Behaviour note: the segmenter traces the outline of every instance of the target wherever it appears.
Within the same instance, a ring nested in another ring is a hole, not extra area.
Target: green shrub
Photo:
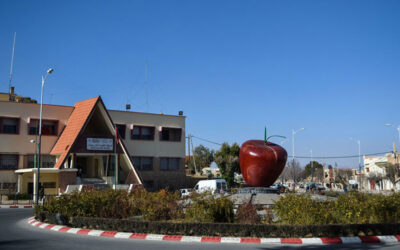
[[[120,219],[141,216],[146,220],[168,220],[182,218],[182,210],[177,203],[179,197],[178,193],[169,192],[162,190],[156,193],[149,193],[142,189],[129,194],[125,191],[121,190],[110,190],[100,191],[90,190],[79,192],[75,192],[69,195],[62,195],[58,198],[52,197],[47,200],[43,206],[43,210],[52,214],[59,213],[69,217],[83,216],[84,217],[94,217],[113,218]]]
[[[275,203],[274,210],[280,218],[280,223],[309,225],[312,224],[357,224],[390,223],[400,223],[400,193],[394,193],[388,196],[377,194],[369,194],[353,191],[338,196],[336,200],[321,201],[312,199],[311,195],[305,195],[287,194]]]
[[[257,213],[257,207],[250,202],[247,202],[247,203],[239,205],[236,214],[236,220],[238,223],[245,224],[259,224],[261,220],[260,216]]]
[[[8,200],[30,200],[32,199],[32,195],[28,194],[20,193],[16,193],[18,194],[11,194],[7,195]]]
[[[192,204],[188,205],[185,212],[185,220],[192,222],[233,222],[234,218],[233,203],[228,197],[222,196],[217,198],[212,195],[206,193],[204,194],[195,194],[191,195]]]

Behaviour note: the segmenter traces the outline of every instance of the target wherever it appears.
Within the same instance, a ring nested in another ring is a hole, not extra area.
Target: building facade
[[[44,105],[43,110],[40,180],[40,188],[49,194],[63,193],[68,185],[81,184],[100,184],[104,185],[123,184],[139,184],[151,191],[163,188],[177,189],[185,186],[186,182],[184,168],[185,146],[185,117],[181,115],[169,115],[107,110],[100,96],[76,103],[74,106]],[[7,192],[15,191],[32,194],[36,190],[39,117],[40,105],[35,103],[22,103],[10,101],[0,101],[0,191]]]
[[[398,155],[395,150],[394,153],[389,153],[384,156],[364,156],[364,164],[366,180],[366,189],[371,190],[391,190],[395,189],[400,190],[400,183],[397,181],[396,186],[390,181],[387,175],[388,174],[385,167],[387,164],[398,165]],[[397,179],[400,177],[396,175]]]

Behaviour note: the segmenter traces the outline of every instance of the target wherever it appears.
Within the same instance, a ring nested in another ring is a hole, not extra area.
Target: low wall
[[[35,218],[53,224],[64,224],[72,227],[97,229],[124,232],[141,233],[167,234],[172,235],[205,236],[217,236],[250,237],[280,238],[301,237],[334,237],[357,236],[390,235],[396,235],[400,234],[400,224],[360,224],[338,225],[289,225],[259,224],[255,225],[247,224],[223,223],[183,223],[161,222],[154,221],[150,222],[130,219],[112,219],[98,218],[78,217],[68,218],[52,215],[41,211]]]

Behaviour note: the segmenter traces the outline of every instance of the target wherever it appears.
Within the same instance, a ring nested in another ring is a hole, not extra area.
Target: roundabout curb
[[[195,236],[171,235],[133,233],[110,231],[76,228],[45,223],[35,220],[33,216],[26,220],[29,224],[35,227],[48,230],[73,234],[87,235],[101,237],[128,239],[135,239],[159,241],[187,242],[208,243],[218,243],[261,244],[280,244],[303,245],[318,245],[341,244],[359,244],[364,243],[387,244],[400,243],[400,235],[373,236],[341,237],[300,238],[256,238],[234,237]]]
[[[15,209],[20,208],[32,208],[35,206],[31,205],[0,205],[0,209],[3,208],[11,208]]]

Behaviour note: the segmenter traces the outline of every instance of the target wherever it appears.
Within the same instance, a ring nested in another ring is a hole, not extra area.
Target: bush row
[[[125,219],[114,219],[81,217],[74,217],[70,218],[69,225],[73,227],[82,228],[100,229],[114,231],[138,233],[171,234],[169,235],[212,236],[252,237],[280,238],[297,237],[328,237],[351,236],[388,235],[395,235],[400,234],[400,224],[361,224],[339,225],[278,225],[256,224],[217,223],[192,223],[188,222],[184,223],[165,222],[155,221],[141,221]],[[43,218],[52,223],[57,223],[56,215],[41,212]]]
[[[75,192],[70,195],[63,195],[51,198],[44,203],[44,205],[36,208],[37,212],[44,211],[53,214],[61,214],[67,217],[93,217],[123,219],[132,218],[141,218],[146,221],[181,221],[183,220],[191,222],[234,222],[233,202],[228,198],[223,196],[218,198],[211,195],[192,195],[189,202],[180,200],[179,193],[162,190],[158,192],[152,193],[147,192],[143,189],[137,189],[130,193],[122,190],[90,191]]]
[[[323,201],[313,198],[309,195],[287,194],[281,197],[275,204],[273,211],[267,210],[265,220],[261,221],[258,212],[259,208],[250,203],[239,205],[235,216],[232,201],[226,196],[217,197],[206,194],[199,195],[195,194],[186,199],[182,200],[177,192],[170,192],[163,190],[153,193],[147,192],[143,189],[137,189],[132,192],[108,190],[104,191],[86,191],[51,198],[42,206],[36,207],[37,212],[43,211],[52,214],[60,214],[68,218],[77,217],[87,217],[121,219],[139,219],[145,221],[199,222],[256,224],[265,223],[304,225],[345,224],[366,224],[389,223],[400,223],[400,193],[394,193],[389,196],[351,192],[344,194],[332,199]],[[277,222],[275,214],[278,218]]]
[[[363,224],[386,223],[400,223],[400,193],[396,193],[386,196],[378,194],[370,194],[355,192],[349,192],[339,196],[335,199],[324,201],[314,199],[309,195],[304,195],[288,194],[281,198],[275,203],[274,210],[280,219],[280,223],[287,224],[307,225],[316,224]]]

